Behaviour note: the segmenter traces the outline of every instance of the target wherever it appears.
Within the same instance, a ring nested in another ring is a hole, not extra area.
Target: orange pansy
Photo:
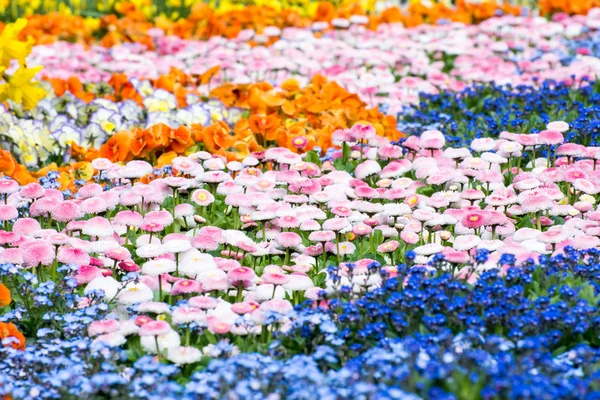
[[[10,304],[12,300],[10,291],[4,284],[0,283],[0,307],[5,307],[9,305]]]
[[[17,328],[14,324],[10,323],[6,323],[0,322],[0,342],[5,339],[10,338],[15,339],[11,343],[6,345],[18,350],[24,350],[25,346],[26,340],[24,336]]]
[[[252,132],[260,135],[264,137],[269,141],[276,140],[277,138],[278,129],[281,127],[281,121],[278,116],[274,114],[266,115],[257,115],[255,114],[250,116],[249,121],[249,127]]]
[[[14,173],[17,163],[11,153],[7,150],[0,150],[0,173],[10,176]]]
[[[121,161],[130,161],[130,157],[129,154],[133,139],[133,133],[130,131],[120,131],[110,137],[106,143],[102,145],[99,151],[99,157],[106,158],[114,162]]]

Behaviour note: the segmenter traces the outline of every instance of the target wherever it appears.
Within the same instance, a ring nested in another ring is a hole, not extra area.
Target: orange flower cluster
[[[577,14],[587,14],[589,10],[596,7],[600,7],[600,0],[539,0],[538,5],[541,15],[546,15],[559,12],[567,13],[572,15]]]
[[[19,331],[15,325],[11,323],[4,323],[0,322],[0,342],[8,338],[17,339],[6,345],[6,346],[10,346],[15,349],[24,350],[26,341],[24,336]],[[10,290],[4,285],[0,282],[0,307],[6,307],[12,302]]]
[[[26,340],[24,336],[13,323],[6,323],[0,322],[0,342],[5,339],[9,338],[14,339],[11,343],[6,345],[18,350],[24,350],[26,345]]]
[[[27,17],[28,23],[19,36],[19,40],[24,40],[30,37],[34,39],[36,44],[50,44],[56,41],[61,40],[72,42],[89,43],[93,38],[98,28],[85,23],[85,18],[65,15],[57,12],[41,15],[34,15]],[[0,21],[0,32],[5,27]]]
[[[211,91],[211,97],[217,98],[229,107],[239,107],[249,109],[248,127],[264,148],[268,142],[276,142],[277,146],[287,147],[296,152],[310,151],[315,146],[326,149],[331,146],[331,135],[335,130],[348,128],[357,123],[373,125],[379,134],[394,140],[400,139],[401,135],[396,128],[396,120],[391,116],[387,116],[375,109],[367,109],[365,103],[361,101],[358,95],[350,93],[338,84],[321,76],[315,76],[307,87],[300,88],[297,81],[293,79],[286,81],[278,91],[266,83],[251,85],[224,85]],[[307,145],[299,146],[303,142],[293,142],[296,137],[307,139]]]
[[[0,283],[0,307],[4,307],[8,306],[11,302],[12,301],[11,297],[11,293],[10,291],[4,284]]]
[[[55,171],[59,172],[58,182],[61,184],[61,190],[73,189],[75,186],[74,181],[80,179],[87,180],[91,179],[94,171],[89,162],[77,162],[66,164],[60,167],[53,163],[35,172],[28,170],[26,166],[18,163],[9,151],[0,149],[0,176],[9,176],[21,185],[25,185],[29,183],[38,182],[38,178],[46,176],[49,171]],[[2,291],[0,287],[0,306],[2,306]]]
[[[119,73],[113,75],[107,83],[112,89],[112,92],[99,95],[88,91],[78,77],[73,76],[66,80],[58,78],[42,78],[51,84],[56,95],[61,96],[68,92],[87,103],[95,99],[100,98],[106,99],[115,102],[126,100],[132,100],[141,106],[143,103],[143,99],[130,81],[127,75]],[[196,87],[200,84],[207,84],[210,79],[219,71],[219,67],[215,67],[198,76],[191,76],[187,75],[178,69],[172,68],[168,74],[162,75],[156,79],[149,80],[155,89],[162,89],[174,94],[177,98],[179,107],[187,107],[186,94],[193,92],[189,87]]]
[[[153,165],[158,164],[164,164],[166,160],[164,157],[158,162],[157,158],[162,155],[167,154],[173,157],[178,154],[182,154],[194,144],[192,133],[191,129],[183,126],[176,129],[173,129],[164,124],[158,124],[145,129],[138,128],[131,130],[120,131],[113,135],[99,150],[93,149],[84,149],[74,146],[72,153],[75,157],[84,158],[87,162],[99,157],[103,157],[115,162],[120,161],[129,161],[133,159],[145,159],[151,161]]]
[[[16,180],[19,184],[24,185],[33,182],[37,181],[31,174],[26,167],[18,163],[9,151],[0,149],[0,176],[5,175],[10,177]]]
[[[306,27],[313,23],[311,19],[304,17],[289,9],[280,11],[265,6],[249,6],[242,9],[223,12],[219,12],[213,9],[205,3],[197,3],[192,8],[189,16],[175,21],[159,17],[153,23],[146,20],[143,14],[136,10],[133,5],[126,9],[122,8],[122,16],[111,15],[101,18],[101,27],[107,31],[100,44],[108,47],[118,43],[133,41],[143,42],[152,47],[152,42],[147,35],[148,30],[155,27],[162,29],[167,35],[175,35],[185,39],[207,39],[213,36],[223,36],[229,38],[234,38],[244,29],[251,28],[258,32],[269,26],[275,26],[280,28],[291,27]]]
[[[99,149],[89,149],[73,146],[71,155],[80,160],[90,161],[97,157],[107,158],[114,162],[125,162],[134,159],[145,159],[158,164],[167,163],[178,154],[182,154],[194,146],[197,150],[204,149],[213,154],[223,155],[230,160],[240,160],[254,152],[273,145],[285,147],[299,153],[309,151],[316,147],[327,150],[331,145],[331,136],[334,130],[348,128],[358,123],[373,125],[378,133],[396,141],[403,135],[397,130],[395,118],[387,116],[375,109],[368,109],[356,94],[351,94],[339,85],[321,76],[316,76],[308,86],[301,88],[293,78],[284,83],[279,90],[266,83],[243,85],[226,84],[212,90],[209,97],[219,99],[228,107],[238,107],[249,110],[249,116],[240,120],[232,129],[223,121],[215,121],[209,126],[196,125],[174,129],[162,124],[143,129],[136,129],[117,132]],[[183,86],[193,80],[173,69],[170,75],[154,80],[154,86],[178,93],[177,97],[181,106],[185,106],[185,94],[194,90]],[[113,97],[124,98],[123,90],[112,93]],[[114,88],[116,81],[123,82],[124,77],[110,79]],[[85,97],[89,94],[76,89],[74,94]],[[123,83],[122,87],[129,87]]]
[[[518,6],[512,5],[508,2],[503,2],[499,6],[496,1],[483,1],[478,4],[464,0],[457,0],[454,6],[451,7],[441,2],[426,6],[418,2],[411,3],[405,12],[396,7],[388,8],[377,17],[375,25],[371,19],[371,28],[376,28],[378,24],[399,22],[408,27],[414,27],[423,24],[434,24],[441,20],[445,20],[470,24],[478,23],[486,19],[496,16],[499,10],[504,14],[519,15],[522,9]]]
[[[348,18],[353,15],[367,15],[357,4],[347,3],[335,7],[331,2],[320,2],[313,18],[305,17],[290,9],[277,10],[266,6],[248,6],[241,9],[226,11],[215,10],[205,3],[197,3],[192,7],[188,16],[174,21],[164,17],[158,17],[151,21],[133,3],[123,2],[116,6],[117,14],[106,15],[97,20],[57,13],[30,16],[28,25],[21,33],[22,38],[33,37],[37,43],[50,43],[57,40],[66,40],[89,44],[98,42],[106,47],[125,42],[137,42],[145,44],[151,49],[155,46],[147,31],[158,26],[168,35],[175,35],[187,39],[207,39],[214,36],[236,37],[243,29],[253,29],[260,34],[267,26],[283,27],[310,27],[313,22],[320,21],[330,22],[335,18]],[[497,11],[516,15],[520,13],[520,8],[503,1],[500,6],[494,1],[483,1],[479,4],[462,0],[457,0],[455,6],[450,7],[440,2],[435,2],[430,6],[425,6],[419,3],[413,3],[405,10],[395,7],[390,8],[379,14],[368,15],[368,28],[375,29],[382,23],[400,22],[408,26],[415,26],[425,23],[435,23],[441,19],[469,23],[476,23],[496,15]],[[568,0],[540,0],[541,4],[550,3],[573,4]],[[598,0],[575,0],[576,4],[598,3]],[[268,44],[275,42],[278,38],[264,38]],[[579,9],[588,8],[577,6],[572,7]],[[259,43],[249,42],[252,46]]]

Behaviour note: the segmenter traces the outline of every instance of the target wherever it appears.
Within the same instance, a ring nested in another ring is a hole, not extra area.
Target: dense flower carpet
[[[0,0],[0,367],[0,399],[599,399],[600,389],[600,2],[545,0],[526,4],[491,1],[410,1],[408,5],[377,2],[274,2],[124,1]]]

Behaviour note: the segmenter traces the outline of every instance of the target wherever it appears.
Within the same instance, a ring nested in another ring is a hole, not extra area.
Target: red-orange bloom
[[[99,157],[107,158],[114,162],[121,161],[129,161],[130,147],[132,143],[133,135],[131,131],[120,131],[114,135],[99,149]]]
[[[0,150],[0,173],[6,174],[6,175],[10,176],[14,173],[17,163],[11,153],[7,150]]]
[[[19,350],[24,350],[25,346],[26,340],[24,336],[17,328],[14,324],[10,323],[4,323],[0,322],[0,342],[5,339],[10,338],[15,339],[10,343],[6,345]]]
[[[0,307],[4,307],[8,306],[11,302],[12,301],[11,297],[11,293],[9,289],[4,285],[0,282]]]
[[[280,119],[274,114],[268,115],[254,115],[250,116],[249,121],[249,126],[253,133],[260,135],[264,137],[269,141],[276,140],[278,131],[281,125]]]

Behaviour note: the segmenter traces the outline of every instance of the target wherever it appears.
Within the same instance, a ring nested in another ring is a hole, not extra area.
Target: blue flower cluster
[[[9,264],[1,264],[0,269],[0,278],[5,281],[10,281],[14,288],[18,288],[17,292],[22,301],[13,304],[13,308],[4,312],[0,317],[0,322],[17,322],[23,334],[27,337],[64,337],[81,336],[85,331],[88,325],[95,320],[101,319],[109,313],[109,305],[98,300],[102,296],[90,296],[91,304],[85,307],[80,307],[81,297],[77,292],[77,284],[72,276],[67,276],[58,284],[53,281],[48,281],[40,283],[35,275],[29,272],[24,272]],[[72,269],[68,266],[60,266],[57,271],[61,276]]]
[[[493,333],[515,340],[548,334],[551,351],[564,347],[569,348],[583,341],[600,348],[600,307],[600,251],[593,249],[580,252],[569,249],[567,256],[545,257],[537,263],[530,262],[513,269],[514,257],[505,257],[499,261],[507,269],[482,271],[476,284],[472,286],[453,278],[450,274],[440,273],[432,276],[424,269],[402,265],[398,267],[398,276],[384,281],[381,287],[366,294],[358,300],[331,299],[327,308],[313,308],[311,303],[302,308],[295,324],[298,336],[303,338],[302,347],[314,348],[322,344],[336,345],[340,358],[357,355],[386,337],[398,337],[418,333],[437,334],[444,331],[459,333],[471,330]],[[338,324],[335,331],[330,328],[331,320]],[[480,261],[485,261],[484,254],[479,254]],[[321,327],[327,321],[327,328]]]
[[[600,395],[600,338],[598,333],[600,324],[600,252],[596,250],[578,251],[567,249],[566,254],[514,267],[514,256],[503,259],[506,269],[483,272],[477,284],[470,286],[444,273],[428,273],[423,268],[400,265],[397,276],[385,279],[381,288],[355,298],[351,295],[328,299],[327,307],[314,308],[312,301],[298,307],[292,328],[271,345],[270,358],[251,354],[211,363],[206,370],[193,375],[185,390],[204,398],[306,398],[311,395],[320,398],[357,398],[514,399],[563,399],[596,398]],[[477,256],[484,263],[486,256],[483,252]],[[340,273],[331,267],[329,274]]]
[[[62,399],[81,399],[120,398],[152,399],[158,397],[168,400],[180,398],[176,395],[181,391],[181,386],[170,379],[180,371],[177,367],[158,363],[149,356],[142,357],[130,365],[126,365],[127,355],[124,350],[106,348],[102,349],[91,348],[91,340],[84,338],[72,338],[70,339],[38,339],[34,344],[27,347],[25,351],[16,351],[0,348],[0,395],[11,395],[15,398],[22,399],[47,398]]]
[[[580,143],[587,146],[600,144],[600,82],[589,82],[585,80],[577,87],[552,81],[544,81],[537,87],[522,85],[514,87],[510,85],[478,84],[468,87],[460,93],[444,91],[434,95],[421,94],[419,105],[405,108],[398,116],[398,129],[406,134],[419,134],[428,129],[436,129],[445,134],[447,142],[454,147],[468,146],[473,138],[486,137],[497,137],[502,131],[534,133],[543,130],[548,122],[561,120],[570,123],[570,130],[565,134],[567,142]]]
[[[64,330],[60,333],[50,328],[38,331],[38,339],[23,352],[7,348],[0,350],[0,394],[10,393],[16,398],[191,398],[237,398],[252,399],[275,398],[303,399],[307,398],[446,399],[563,399],[600,398],[600,251],[593,249],[578,252],[568,247],[566,254],[514,267],[514,258],[506,257],[501,262],[506,268],[482,272],[477,283],[472,286],[436,270],[440,257],[428,269],[400,264],[396,277],[385,276],[381,288],[357,296],[348,291],[326,299],[327,306],[314,307],[312,301],[298,306],[290,329],[277,337],[266,354],[251,353],[213,360],[208,366],[183,373],[179,368],[159,363],[155,358],[144,357],[132,363],[127,351],[93,347],[82,331]],[[100,318],[84,311],[71,311],[50,317],[60,325]],[[227,350],[228,342],[215,346]],[[330,274],[341,273],[332,267]],[[477,256],[485,262],[484,253]]]

